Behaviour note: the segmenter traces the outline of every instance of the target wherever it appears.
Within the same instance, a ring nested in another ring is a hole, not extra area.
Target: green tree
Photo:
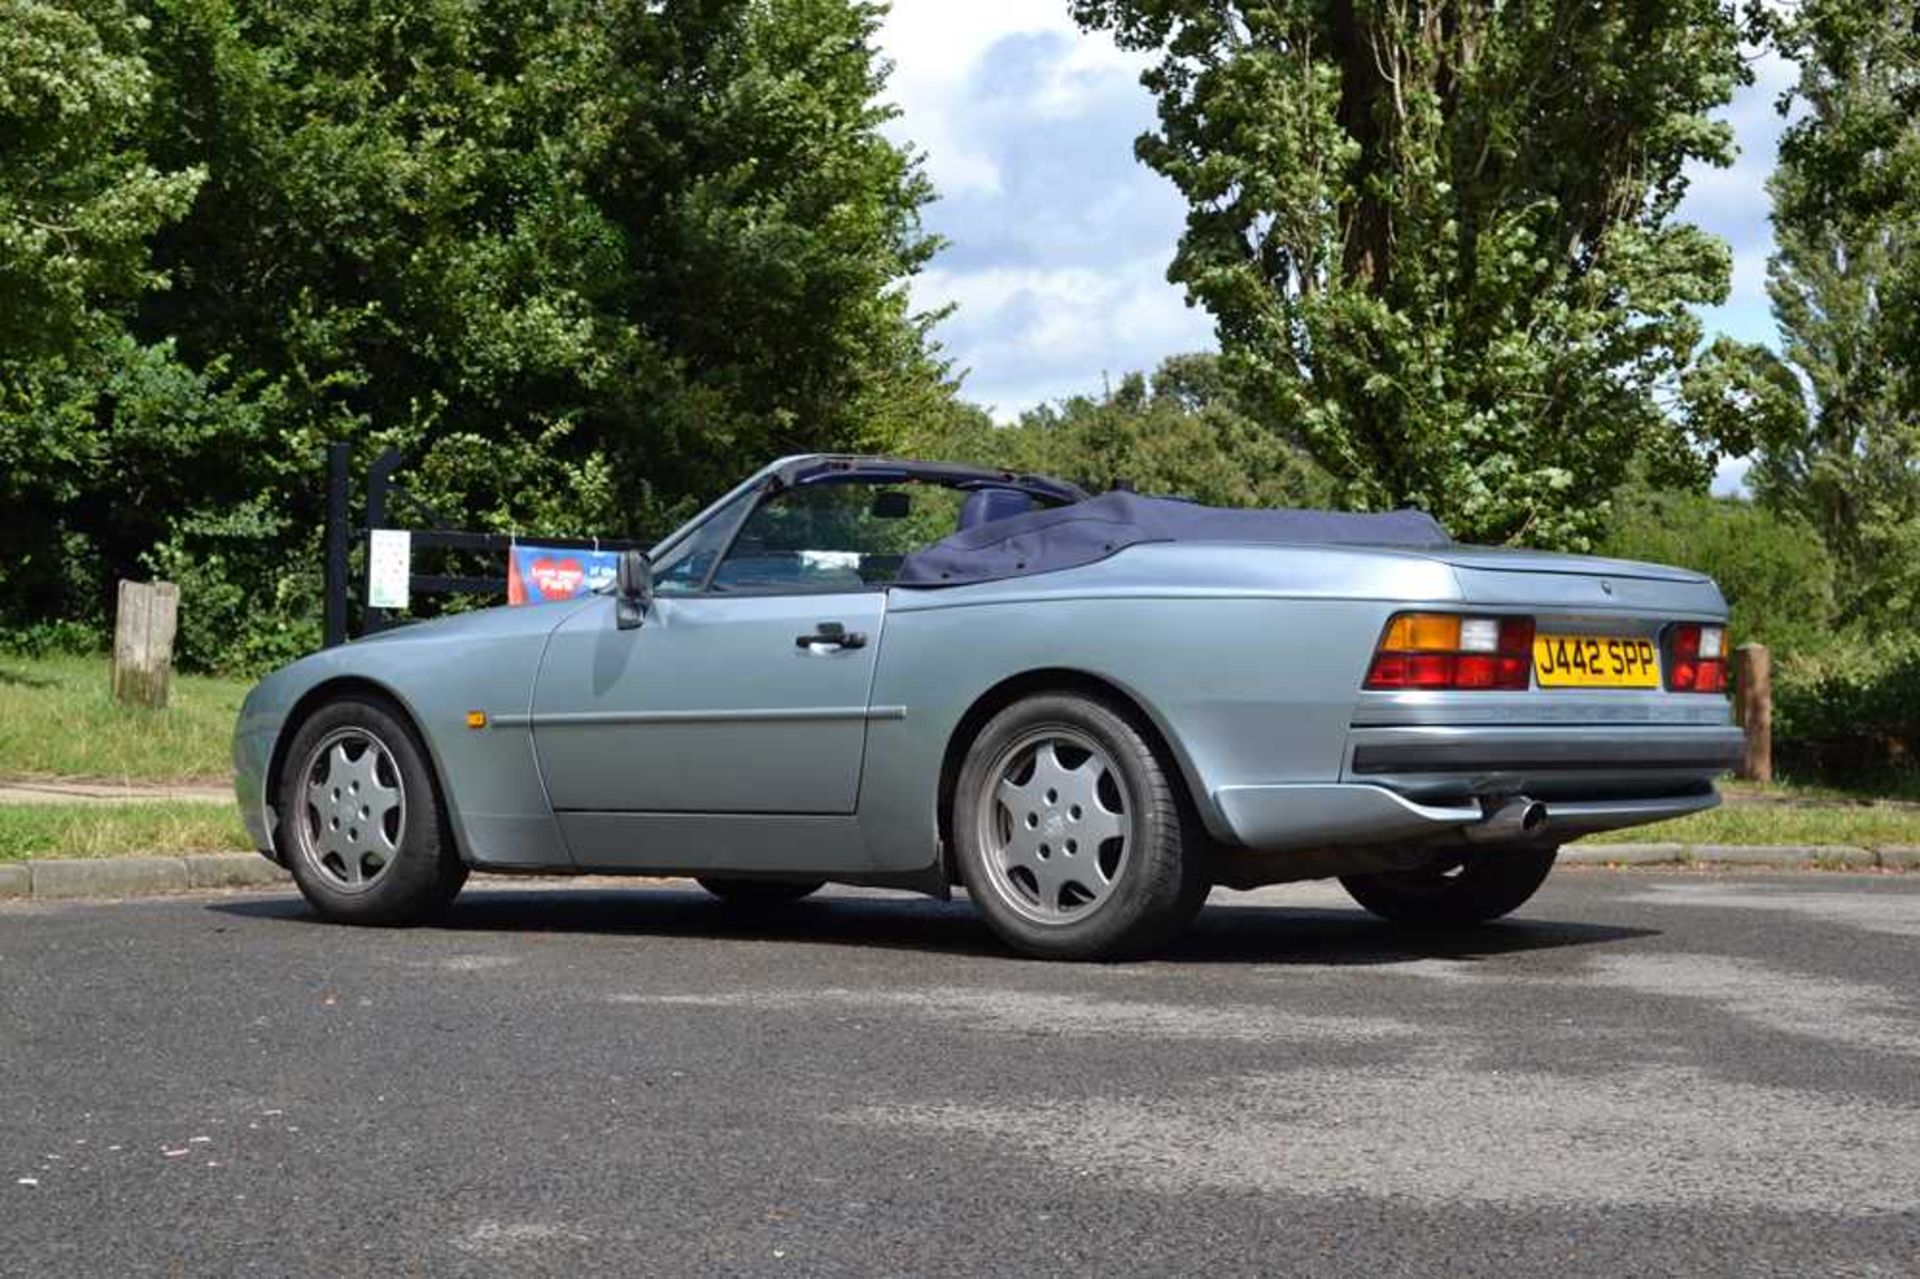
[[[407,518],[505,530],[644,534],[659,530],[774,452],[889,445],[916,415],[942,412],[953,391],[903,286],[937,246],[918,221],[930,191],[914,157],[882,136],[884,65],[872,47],[881,7],[863,0],[315,0],[297,5],[268,0],[0,0],[0,497],[5,499],[0,627],[51,615],[94,619],[114,576],[164,571],[187,587],[186,661],[258,666],[312,642],[323,444],[348,440],[363,463],[389,444],[409,454]]]
[[[154,148],[208,169],[208,185],[192,216],[160,237],[157,253],[177,287],[150,299],[140,321],[201,361],[226,354],[284,388],[289,450],[309,469],[321,439],[364,438],[428,454],[445,442],[484,474],[451,477],[439,494],[447,516],[527,523],[512,494],[544,501],[543,475],[525,475],[518,443],[540,441],[556,482],[574,465],[617,476],[617,510],[574,512],[653,527],[772,451],[877,442],[896,429],[891,403],[936,375],[900,285],[936,247],[917,224],[929,188],[912,157],[881,136],[883,71],[871,49],[879,8],[852,0],[718,0],[667,7],[641,0],[415,4],[414,0],[321,0],[296,6],[230,0],[155,0],[152,58],[165,88]],[[460,489],[469,482],[496,499],[469,505]],[[502,444],[492,465],[474,440]]]
[[[1770,181],[1777,249],[1769,263],[1769,292],[1781,340],[1780,355],[1754,348],[1743,353],[1748,397],[1766,410],[1756,415],[1758,446],[1750,482],[1760,502],[1804,518],[1833,551],[1841,567],[1840,590],[1847,614],[1910,625],[1920,602],[1920,10],[1909,0],[1810,0],[1783,15],[1761,14],[1783,53],[1800,63],[1800,79],[1781,107],[1800,111],[1783,136],[1778,169]]]
[[[138,50],[143,23],[118,0],[0,0],[0,234],[0,357],[15,367],[27,356],[67,356],[99,333],[114,311],[163,279],[149,263],[147,237],[184,211],[202,175],[190,167],[164,173],[147,161],[136,144],[138,122],[150,104],[151,82]]]
[[[1000,427],[978,408],[960,405],[935,420],[936,429],[911,441],[918,451],[952,460],[1064,477],[1096,492],[1124,480],[1143,493],[1176,495],[1219,506],[1327,505],[1332,497],[1332,481],[1297,446],[1255,423],[1242,409],[1236,392],[1216,355],[1193,354],[1170,357],[1150,378],[1133,372],[1099,396],[1081,395],[1026,411],[1016,424]]]
[[[1144,81],[1159,101],[1159,131],[1139,139],[1138,156],[1180,188],[1190,211],[1169,276],[1213,314],[1221,347],[1257,419],[1304,440],[1355,507],[1425,506],[1463,537],[1581,547],[1604,525],[1608,496],[1637,457],[1667,482],[1704,484],[1713,453],[1681,391],[1701,330],[1689,307],[1723,299],[1730,268],[1725,245],[1675,218],[1688,161],[1727,162],[1731,131],[1708,118],[1745,76],[1732,7],[1709,0],[1495,4],[1480,0],[1272,0],[1075,0],[1081,23],[1111,30],[1125,48],[1160,52]]]
[[[1616,497],[1613,522],[1599,548],[1603,554],[1692,568],[1714,577],[1729,602],[1734,643],[1762,642],[1795,659],[1826,646],[1836,614],[1834,561],[1811,526],[1797,514],[1773,512],[1750,501],[1688,492],[1658,492],[1629,484]]]
[[[151,78],[138,52],[145,24],[116,0],[0,0],[0,510],[0,609],[13,617],[97,619],[105,582],[89,536],[90,496],[120,468],[122,446],[102,388],[171,363],[166,347],[142,348],[124,335],[124,320],[143,292],[165,285],[165,276],[151,263],[147,240],[159,227],[184,213],[203,175],[192,166],[158,167],[141,151],[140,129],[151,102]]]

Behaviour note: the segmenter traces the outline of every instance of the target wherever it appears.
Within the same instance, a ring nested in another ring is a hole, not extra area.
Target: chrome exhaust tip
[[[1498,804],[1487,803],[1482,821],[1463,828],[1463,835],[1470,841],[1484,843],[1514,842],[1531,838],[1544,832],[1549,820],[1548,808],[1544,803],[1522,796],[1508,799]]]

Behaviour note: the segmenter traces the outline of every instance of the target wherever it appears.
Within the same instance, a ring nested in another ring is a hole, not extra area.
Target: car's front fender
[[[471,864],[517,869],[570,868],[573,864],[552,814],[536,763],[527,716],[535,674],[551,631],[577,608],[606,607],[607,601],[493,610],[407,627],[315,654],[267,676],[246,697],[235,729],[235,784],[243,819],[260,850],[281,860],[273,790],[290,737],[311,707],[358,691],[392,699],[406,713],[427,749],[461,856]],[[469,726],[471,712],[485,716],[482,727]]]

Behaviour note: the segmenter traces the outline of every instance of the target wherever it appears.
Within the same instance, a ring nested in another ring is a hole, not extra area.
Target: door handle
[[[819,624],[815,633],[796,637],[796,648],[807,649],[817,646],[832,647],[847,650],[863,648],[867,642],[866,634],[859,632],[848,632],[841,623],[825,622]]]

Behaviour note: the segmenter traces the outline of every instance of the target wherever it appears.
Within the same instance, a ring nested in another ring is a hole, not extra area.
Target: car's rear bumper
[[[1655,773],[1715,776],[1739,763],[1745,745],[1741,729],[1728,725],[1645,725],[1586,727],[1557,725],[1536,727],[1450,726],[1359,727],[1350,733],[1348,775],[1357,779],[1464,778],[1487,776],[1518,779],[1543,774],[1575,774],[1598,780],[1613,774],[1629,780]],[[1397,790],[1405,787],[1382,781]]]
[[[1225,786],[1213,792],[1213,802],[1237,843],[1254,851],[1278,853],[1356,845],[1405,845],[1466,836],[1469,829],[1488,819],[1488,809],[1477,799],[1425,804],[1378,785],[1360,783],[1315,785]],[[1618,797],[1547,802],[1548,819],[1538,838],[1556,843],[1601,831],[1672,819],[1718,806],[1719,796],[1709,785],[1683,793],[1652,797]]]
[[[1511,727],[1417,725],[1356,728],[1351,731],[1341,780],[1324,784],[1227,785],[1210,792],[1214,808],[1232,843],[1264,853],[1363,845],[1400,845],[1471,837],[1500,801],[1521,795],[1545,803],[1549,820],[1534,839],[1558,842],[1597,832],[1666,820],[1713,807],[1719,802],[1712,781],[1739,760],[1743,747],[1742,731],[1729,725],[1640,725]]]

